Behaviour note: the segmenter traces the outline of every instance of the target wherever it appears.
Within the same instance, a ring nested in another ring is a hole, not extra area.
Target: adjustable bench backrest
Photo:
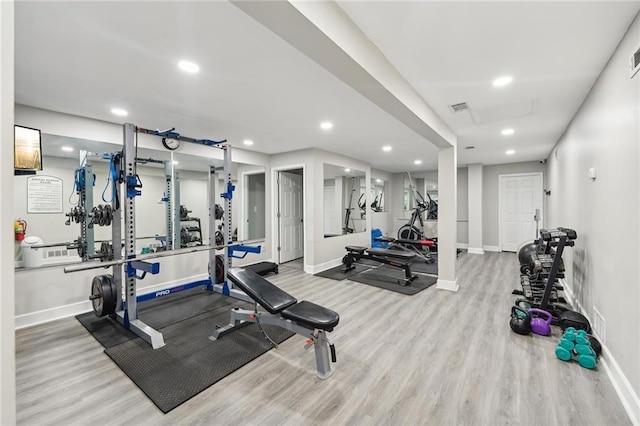
[[[278,314],[283,310],[297,303],[297,300],[292,296],[271,283],[253,271],[248,269],[234,267],[229,269],[227,276],[232,282],[271,314]]]

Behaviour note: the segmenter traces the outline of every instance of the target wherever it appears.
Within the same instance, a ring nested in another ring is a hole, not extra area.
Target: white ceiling
[[[82,150],[97,154],[110,154],[121,149],[121,146],[117,146],[113,144],[105,142],[95,141],[43,133],[41,136],[42,152],[44,156],[49,156],[69,158],[79,161],[79,152]],[[210,166],[223,167],[223,161],[210,158],[191,155],[175,151],[160,151],[138,147],[136,156],[140,159],[151,159],[159,161],[173,161],[177,170],[187,170],[205,173],[209,171]],[[142,163],[138,162],[146,167],[163,168],[163,165],[151,162],[147,163]],[[73,149],[71,151],[66,151],[61,148],[66,147]],[[231,172],[235,175],[235,169]],[[97,157],[90,157],[94,159]]]
[[[117,105],[131,112],[125,120],[147,128],[175,127],[184,135],[228,140],[238,147],[246,137],[256,141],[251,149],[270,154],[315,147],[363,160],[376,168],[392,172],[430,170],[437,168],[437,150],[429,143],[228,2],[16,2],[16,103],[119,123],[124,121],[108,112]],[[578,108],[638,10],[640,2],[371,2],[338,2],[343,9],[458,136],[458,162],[491,164],[544,159]],[[516,103],[536,99],[535,114],[503,121],[491,121],[478,125],[467,112],[452,115],[446,105],[467,101],[478,116],[495,120],[515,111]],[[182,58],[196,61],[202,70],[196,75],[185,75],[175,65]],[[514,83],[499,90],[491,87],[491,79],[504,74],[513,75]],[[506,125],[517,131],[508,141],[498,133]],[[329,133],[318,128],[321,121],[331,120],[335,126]],[[392,153],[382,153],[382,145],[393,145]],[[509,158],[503,153],[509,147],[517,152]],[[424,161],[419,167],[412,163],[418,158]],[[474,144],[475,150],[463,149]]]

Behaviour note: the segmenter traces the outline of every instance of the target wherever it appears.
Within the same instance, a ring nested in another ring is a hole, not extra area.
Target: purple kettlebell
[[[552,317],[550,313],[541,309],[531,308],[529,311],[529,315],[531,315],[531,331],[542,336],[547,336],[551,334],[551,323]]]
[[[533,308],[528,311],[531,316],[531,329],[533,333],[540,335],[547,336],[551,334],[551,329],[552,315],[548,312],[537,308]]]

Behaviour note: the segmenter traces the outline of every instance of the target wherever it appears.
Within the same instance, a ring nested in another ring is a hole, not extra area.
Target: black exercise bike
[[[432,199],[427,192],[428,203],[421,194],[415,189],[409,172],[407,172],[409,178],[410,186],[416,205],[413,211],[410,219],[408,223],[400,227],[398,231],[398,239],[409,240],[421,240],[426,238],[424,234],[424,228],[423,213],[427,212],[427,220],[437,219],[437,202]]]

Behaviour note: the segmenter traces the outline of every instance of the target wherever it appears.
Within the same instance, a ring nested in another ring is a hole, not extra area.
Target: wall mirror
[[[366,180],[365,172],[330,164],[323,164],[323,216],[324,222],[323,229],[325,238],[366,231],[366,215],[368,210],[367,206],[368,200],[366,194]]]
[[[231,179],[236,188],[232,204],[232,215],[231,232],[233,241],[263,240],[266,235],[266,200],[265,167],[239,163],[232,163]],[[215,192],[216,202],[222,206],[224,202],[220,195],[225,189],[224,174],[220,171],[217,175]],[[222,220],[216,221],[218,231],[222,231]]]
[[[370,209],[373,213],[377,213],[384,212],[388,211],[387,206],[385,194],[388,194],[389,185],[388,181],[378,178],[372,178],[371,181],[371,196]]]
[[[158,138],[159,150],[139,148],[137,154],[137,170],[142,186],[142,196],[136,197],[136,245],[138,252],[150,252],[209,244],[209,176],[211,167],[222,167],[222,161],[165,150]],[[75,190],[80,177],[77,171],[80,167],[80,152],[85,151],[96,154],[109,154],[122,150],[122,145],[51,135],[42,133],[43,170],[34,176],[55,178],[61,187],[61,193],[48,200],[38,200],[38,188],[25,176],[16,176],[13,209],[14,217],[26,223],[26,236],[39,237],[42,252],[35,263],[25,266],[20,241],[16,241],[15,250],[16,266],[36,267],[81,261],[75,242],[82,236],[83,225],[71,215],[78,206],[80,197]],[[264,238],[265,221],[264,202],[264,167],[234,163],[232,169],[236,187],[232,205],[232,225],[244,224],[238,231],[244,240],[249,235]],[[104,211],[111,202],[110,163],[108,156],[88,155],[85,163],[90,174],[89,196],[84,197],[90,207]],[[92,226],[95,256],[101,256],[103,242],[112,242],[111,226],[95,222]],[[220,190],[215,192],[217,204],[223,203]],[[46,208],[45,202],[55,204],[55,208]],[[244,184],[251,185],[251,190],[244,191]],[[247,196],[246,201],[241,197],[244,192]]]
[[[437,172],[431,173],[405,173],[404,178],[404,193],[403,202],[405,211],[413,211],[417,207],[422,206],[421,213],[423,220],[437,220],[437,214],[438,189],[437,178]]]

